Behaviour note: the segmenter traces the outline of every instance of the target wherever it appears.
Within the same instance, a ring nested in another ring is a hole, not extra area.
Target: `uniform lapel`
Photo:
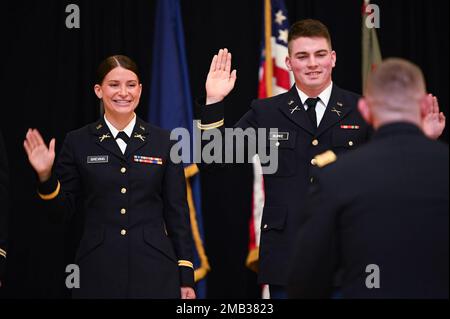
[[[331,127],[336,123],[340,121],[351,111],[351,107],[344,104],[344,100],[341,98],[340,89],[333,84],[333,87],[331,96],[323,117],[318,127],[316,136],[318,137]]]
[[[286,94],[286,98],[284,102],[279,106],[280,110],[284,113],[286,117],[292,121],[297,125],[304,129],[313,135],[314,135],[314,130],[311,121],[308,116],[298,95],[297,89],[294,84],[293,87]]]
[[[102,117],[100,120],[90,126],[91,133],[94,137],[95,143],[110,153],[124,160],[124,156],[121,151],[107,125]]]
[[[144,146],[148,142],[149,134],[149,128],[148,124],[143,121],[139,118],[137,116],[136,121],[136,123],[132,134],[129,141],[125,152],[125,156],[127,159],[139,149]]]

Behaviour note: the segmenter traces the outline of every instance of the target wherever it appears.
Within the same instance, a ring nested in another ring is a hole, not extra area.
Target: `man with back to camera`
[[[325,166],[318,174],[307,206],[306,221],[301,227],[295,246],[288,291],[291,298],[329,298],[333,291],[333,279],[337,268],[342,272],[340,291],[343,298],[448,298],[449,250],[448,232],[449,226],[449,152],[448,145],[428,139],[421,130],[421,124],[434,106],[431,97],[426,94],[423,74],[417,66],[403,59],[387,59],[370,75],[364,98],[360,99],[358,107],[363,117],[375,130],[371,141],[357,150],[329,160],[325,159],[320,165]]]

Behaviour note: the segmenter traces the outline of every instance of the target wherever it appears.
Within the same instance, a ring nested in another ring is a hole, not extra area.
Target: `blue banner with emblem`
[[[180,0],[157,0],[156,7],[151,82],[149,114],[149,122],[165,129],[170,130],[181,127],[187,129],[192,137],[193,131],[193,104],[190,89],[182,20],[180,4]],[[187,185],[187,193],[190,212],[191,224],[195,246],[195,256],[194,261],[197,298],[206,298],[206,284],[204,279],[209,269],[208,261],[203,247],[204,237],[201,211],[200,180],[197,165],[185,163],[185,173]],[[192,143],[190,143],[190,155],[193,150]]]

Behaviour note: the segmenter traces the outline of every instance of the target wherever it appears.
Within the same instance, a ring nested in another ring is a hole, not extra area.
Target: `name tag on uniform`
[[[87,156],[87,162],[88,164],[99,163],[108,163],[108,155],[101,155],[99,156]]]
[[[138,155],[134,155],[133,159],[134,159],[135,162],[150,164],[154,164],[161,165],[163,164],[162,158],[155,157],[151,157]]]
[[[288,140],[289,138],[289,132],[269,132],[269,140],[277,140],[275,141],[282,140]]]

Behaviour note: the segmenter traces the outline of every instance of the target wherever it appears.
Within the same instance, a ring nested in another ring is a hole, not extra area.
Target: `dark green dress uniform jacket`
[[[8,185],[9,181],[8,176],[8,170],[6,150],[2,136],[0,132],[0,281],[4,279],[6,261],[7,253],[7,228],[8,206],[9,201],[8,198]]]
[[[103,119],[68,134],[60,152],[54,175],[51,180],[39,186],[39,195],[63,213],[72,214],[79,205],[83,208],[85,216],[84,232],[76,256],[75,263],[80,267],[80,288],[73,288],[73,297],[90,298],[178,298],[180,294],[180,286],[193,286],[192,249],[192,242],[183,166],[170,161],[170,151],[172,144],[168,132],[148,124],[138,118],[124,155],[121,151]]]
[[[449,152],[448,145],[427,139],[418,127],[407,123],[396,123],[383,126],[374,133],[372,141],[359,149],[337,158],[335,162],[323,168],[312,191],[312,196],[307,215],[307,221],[301,229],[295,245],[295,256],[292,263],[289,296],[293,298],[328,298],[333,290],[332,279],[337,268],[341,269],[341,295],[345,298],[448,298],[449,286]]]
[[[269,133],[271,128],[278,128],[278,141],[273,141],[274,137],[267,133],[267,145],[278,148],[278,169],[275,174],[264,175],[265,199],[261,228],[258,282],[279,285],[287,285],[289,262],[293,246],[293,240],[300,226],[300,220],[304,213],[303,206],[306,200],[308,187],[314,177],[317,163],[313,160],[315,156],[331,149],[338,154],[354,149],[367,140],[369,136],[369,128],[358,112],[357,107],[358,95],[333,85],[331,96],[324,115],[317,130],[315,131],[299,97],[295,86],[288,92],[271,98],[256,100],[252,103],[251,108],[238,122],[235,127],[244,128],[266,128]],[[205,129],[216,127],[223,129],[224,102],[201,107],[201,123],[200,128]]]

